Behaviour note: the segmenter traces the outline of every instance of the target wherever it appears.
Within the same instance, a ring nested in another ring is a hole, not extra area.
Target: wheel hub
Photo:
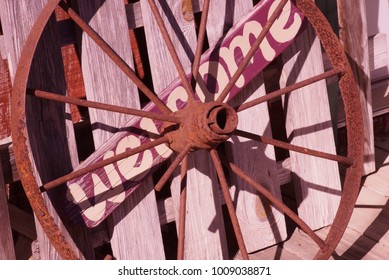
[[[176,112],[175,115],[182,120],[180,124],[165,123],[163,133],[169,140],[169,144],[170,148],[177,152],[182,151],[188,144],[192,146],[192,151],[200,149],[211,149],[228,140],[237,127],[238,121],[238,116],[235,110],[227,104],[215,101],[207,103],[194,102],[189,104],[183,109]]]

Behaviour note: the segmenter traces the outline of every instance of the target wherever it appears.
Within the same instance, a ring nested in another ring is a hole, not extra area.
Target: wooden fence
[[[10,133],[10,117],[9,100],[18,60],[27,35],[47,0],[24,1],[20,0],[0,0],[1,31],[0,36],[0,146],[1,150],[0,187],[0,259],[26,258],[55,259],[59,257],[34,219],[20,191],[19,177],[14,163]],[[62,222],[51,203],[52,199],[45,195],[45,200],[62,231],[81,259],[99,259],[109,254],[118,259],[157,259],[174,258],[180,187],[179,175],[171,181],[170,191],[160,194],[153,192],[153,177],[149,179],[104,222],[96,228],[90,230]],[[28,86],[85,99],[140,108],[144,102],[137,89],[91,40],[74,26],[64,11],[58,8],[49,25],[37,54]],[[271,147],[251,143],[237,137],[231,140],[235,163],[266,184],[272,192],[296,205],[298,214],[314,229],[330,225],[340,198],[341,182],[337,164],[290,152],[290,157]],[[73,1],[77,6],[80,16],[90,24],[130,66],[136,68],[138,75],[158,93],[173,81],[177,75],[146,0],[134,1],[112,0],[93,0],[89,1]],[[74,106],[59,109],[56,104],[37,102],[26,108],[36,135],[32,142],[32,149],[40,147],[34,158],[40,181],[55,178],[74,168],[92,151],[104,143],[126,119],[121,115],[89,109],[88,113]],[[323,81],[301,91],[316,91],[316,95],[294,95],[239,115],[241,121],[239,128],[259,134],[290,139],[295,144],[334,153],[336,149],[328,97],[327,84]],[[224,202],[219,190],[215,173],[207,155],[197,152],[189,157],[187,219],[186,224],[185,257],[189,259],[220,259],[232,258],[236,252],[228,220],[223,216]],[[259,197],[250,187],[231,175],[231,192],[248,251],[253,252],[280,242],[287,238],[287,228],[284,216]],[[251,84],[246,93],[251,98],[265,95],[267,90],[290,84],[322,72],[326,65],[319,42],[312,30],[308,28],[284,54]],[[184,68],[190,66],[197,38],[196,27],[202,7],[202,0],[191,1],[163,0],[158,2]],[[354,49],[356,39],[362,46],[368,43],[363,19],[364,1],[358,0],[359,5],[344,6],[348,1],[339,1],[338,5],[344,9],[340,15],[356,12],[352,23],[340,16],[342,28],[340,34],[358,70],[363,101],[369,91],[368,48]],[[252,1],[242,0],[229,1],[212,0],[207,28],[207,43],[212,46],[233,24],[253,7]],[[374,157],[371,109],[368,102],[364,101],[368,126],[366,173],[374,170]],[[51,126],[43,126],[40,117],[58,124],[66,116],[62,132]],[[35,239],[40,248],[38,253],[26,250]],[[283,123],[283,112],[287,112],[284,129],[278,129]],[[48,140],[44,135],[57,135]],[[348,26],[357,31],[351,34]],[[281,81],[273,81],[277,75]],[[53,143],[60,145],[53,149]]]

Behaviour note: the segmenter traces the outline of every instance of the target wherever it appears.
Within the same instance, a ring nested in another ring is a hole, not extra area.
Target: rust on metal
[[[249,258],[247,250],[244,242],[243,235],[241,231],[238,219],[236,213],[233,201],[232,200],[227,181],[225,176],[220,158],[217,151],[213,148],[210,153],[212,159],[217,173],[222,191],[227,207],[233,228],[235,236],[237,240],[238,246],[242,256],[242,260],[248,260]]]
[[[191,152],[201,149],[209,150],[217,173],[243,259],[248,259],[248,255],[227,183],[222,163],[270,201],[272,205],[290,217],[321,248],[314,258],[327,260],[342,236],[350,218],[358,193],[362,171],[363,151],[363,140],[361,112],[358,95],[350,66],[339,42],[325,19],[312,0],[296,0],[297,7],[303,12],[315,29],[335,69],[272,93],[267,96],[242,105],[236,110],[241,111],[333,75],[340,75],[340,87],[345,106],[348,133],[349,149],[347,157],[337,156],[292,145],[272,139],[237,130],[238,120],[237,111],[227,104],[223,102],[242,74],[275,21],[279,16],[288,0],[281,0],[261,32],[216,101],[205,103],[194,101],[193,90],[178,57],[154,0],[149,0],[150,5],[176,67],[183,86],[191,101],[174,113],[138,78],[132,70],[89,25],[82,20],[66,3],[61,2],[60,6],[67,11],[70,16],[106,53],[140,89],[144,92],[163,114],[150,113],[111,105],[71,99],[67,97],[52,96],[49,92],[34,91],[36,96],[63,102],[89,106],[164,121],[162,137],[142,145],[80,169],[46,184],[42,187],[43,191],[59,185],[112,163],[165,143],[178,154],[172,163],[155,186],[155,190],[161,190],[180,163],[182,186],[180,201],[178,258],[184,258],[184,249],[185,229],[187,156]],[[216,148],[233,134],[292,150],[340,162],[350,166],[347,170],[341,202],[335,218],[334,225],[324,241],[295,213],[263,186],[234,164],[225,159],[221,160]],[[17,70],[12,102],[12,134],[16,148],[15,155],[23,185],[34,212],[53,245],[64,259],[78,258],[65,239],[44,205],[43,201],[33,175],[33,170],[29,154],[25,115],[25,94],[28,75],[35,49],[44,27],[59,1],[51,0],[45,7],[42,14],[36,22],[28,38]],[[200,56],[196,50],[195,61],[193,68],[195,79],[198,74]],[[208,11],[202,17],[200,34],[204,33]],[[204,9],[209,5],[209,1],[205,0]],[[183,5],[190,2],[183,0]],[[197,48],[201,50],[200,43]]]
[[[242,104],[237,108],[237,112],[241,112],[242,111],[253,107],[262,103],[270,101],[276,98],[296,90],[317,82],[335,75],[340,75],[344,72],[336,69],[332,69],[323,73],[307,79],[288,86],[284,88],[275,91],[255,99]]]
[[[152,92],[137,76],[134,71],[104,40],[98,33],[94,30],[65,2],[61,1],[59,4],[69,15],[72,20],[93,40],[118,67],[122,70],[125,75],[130,78],[133,83],[155,104],[162,113],[168,114],[172,111],[159,99],[157,95]]]
[[[352,70],[342,46],[325,17],[311,0],[296,0],[297,7],[302,11],[314,28],[328,56],[331,63],[335,69],[341,69],[344,74],[340,77],[339,86],[345,106],[345,110],[347,130],[348,148],[347,157],[354,159],[354,164],[347,169],[339,208],[336,215],[332,226],[325,240],[326,247],[321,249],[314,257],[316,259],[328,259],[337,246],[345,231],[352,214],[355,203],[357,199],[361,183],[363,159],[363,142],[364,138],[363,133],[363,123],[361,106],[357,87]]]
[[[140,146],[133,149],[128,149],[124,152],[90,165],[84,168],[76,170],[68,174],[58,178],[45,184],[40,188],[42,192],[44,192],[50,189],[60,186],[65,183],[71,180],[84,175],[88,173],[92,172],[97,169],[104,167],[108,165],[119,161],[149,149],[168,142],[168,140],[165,136]]]
[[[227,140],[235,130],[238,124],[238,117],[236,112],[232,107],[225,103],[214,101],[215,102],[203,103],[197,102],[190,104],[185,108],[174,114],[182,120],[182,122],[177,129],[177,125],[172,125],[167,123],[164,129],[164,134],[169,140],[169,144],[170,148],[179,153],[189,143],[192,145],[192,150],[203,149],[211,149],[215,148],[221,143]]]
[[[273,146],[288,150],[321,158],[329,160],[338,162],[347,166],[352,166],[354,163],[354,159],[342,156],[336,155],[307,148],[291,144],[281,141],[264,136],[258,135],[240,130],[236,130],[234,134],[243,137],[257,141],[267,144],[273,145]]]
[[[34,212],[38,220],[51,243],[63,259],[77,259],[79,258],[65,238],[46,207],[34,177],[33,167],[30,159],[28,143],[28,137],[26,124],[25,107],[25,98],[27,82],[34,53],[45,26],[58,4],[59,0],[50,0],[44,8],[34,25],[25,43],[27,47],[23,48],[19,61],[15,76],[14,85],[12,93],[11,111],[12,135],[14,146],[19,148],[14,150],[17,166],[21,181],[27,197]]]
[[[188,21],[193,21],[194,17],[194,12],[193,7],[192,0],[182,0],[182,14],[185,20]]]
[[[137,109],[98,102],[67,96],[60,95],[40,90],[28,90],[28,94],[41,98],[63,103],[73,104],[78,106],[92,108],[109,111],[118,113],[125,114],[147,118],[175,123],[180,123],[180,119],[176,117],[171,114],[163,114],[145,111]]]
[[[271,202],[273,206],[291,218],[300,228],[302,230],[321,248],[325,248],[326,244],[302,219],[287,206],[281,201],[277,198],[268,190],[264,186],[257,182],[246,173],[237,166],[227,160],[228,159],[223,158],[223,164],[234,172],[238,176],[250,185],[260,193],[267,199]]]
[[[194,93],[187,77],[185,71],[176,51],[176,49],[172,41],[165,24],[156,4],[154,0],[148,0],[149,4],[161,33],[164,40],[167,48],[170,54],[177,71],[178,75],[187,94],[190,101],[194,101]]]
[[[192,146],[190,143],[186,143],[186,144],[178,154],[177,156],[171,164],[157,183],[154,188],[156,191],[160,191],[166,183],[178,166],[183,160],[185,158],[192,148]]]
[[[199,74],[199,70],[202,51],[202,49],[204,45],[205,36],[206,32],[206,26],[208,18],[210,4],[210,0],[204,0],[203,9],[201,18],[200,22],[199,31],[198,35],[196,48],[195,55],[192,67],[192,72],[193,80],[196,81],[199,79],[198,74]],[[182,0],[185,2],[193,2],[190,0]]]
[[[284,7],[289,0],[281,0],[281,1],[276,8],[265,25],[253,44],[247,54],[239,65],[238,68],[232,76],[228,83],[216,101],[224,101],[229,93],[244,71],[244,70],[249,64],[254,55],[257,51],[260,46],[271,28],[276,20],[280,15]]]

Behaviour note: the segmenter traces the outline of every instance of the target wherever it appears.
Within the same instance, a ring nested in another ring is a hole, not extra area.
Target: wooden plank
[[[278,245],[272,246],[263,250],[250,254],[250,260],[301,260],[301,257],[300,257],[294,252],[289,251],[283,248],[281,243],[281,245]],[[242,256],[238,253],[234,258],[234,260],[240,260]]]
[[[333,256],[334,259],[347,260],[385,260],[389,259],[389,246],[385,243],[378,242],[370,238],[365,236],[361,233],[352,229],[347,229],[341,241],[338,245]],[[328,233],[329,228],[325,228],[317,232],[320,237],[324,238]]]
[[[13,230],[25,236],[29,239],[32,240],[36,240],[37,236],[36,235],[36,230],[34,220],[34,216],[22,210],[16,206],[8,202],[9,214],[11,222],[11,226]]]
[[[0,163],[0,260],[7,260],[16,259],[15,254],[13,238],[8,207],[6,191],[2,173],[1,161]]]
[[[0,56],[0,139],[3,139],[11,135],[10,116],[10,104],[11,88],[11,84],[8,67],[7,61]],[[5,47],[0,45],[0,49]]]
[[[311,228],[316,229],[331,224],[338,206],[341,194],[341,187],[337,163],[310,156],[290,152],[291,167],[293,174],[297,197],[299,215]],[[286,117],[286,129],[289,140],[293,144],[334,154],[336,153],[325,80],[291,93],[284,98],[284,109]],[[295,83],[323,72],[323,65],[319,41],[310,27],[297,38],[290,48],[283,53],[284,65],[281,78],[281,87]]]
[[[114,201],[123,190],[121,188],[115,189],[109,188],[100,180],[97,185],[93,179],[97,176],[106,178],[105,168],[101,168],[95,171],[70,181],[66,205],[64,211],[72,220],[84,223],[89,227],[97,225],[115,209],[122,201]],[[273,58],[284,51],[286,47],[290,45],[302,25],[302,13],[293,5],[289,14],[285,14],[285,17],[295,19],[294,24],[285,32],[283,24],[276,25],[271,33],[278,43],[273,46],[267,43],[262,44],[254,55],[252,64],[247,67],[242,74],[243,83],[236,84],[231,90],[228,98],[231,99],[261,71],[266,67]],[[146,118],[134,117],[124,126],[135,128],[123,130],[112,137],[98,150],[80,165],[80,169],[107,156],[114,155],[126,148],[133,147],[134,143],[138,142],[151,144],[154,134],[162,129],[163,121],[157,121],[150,122]],[[124,190],[125,196],[130,195],[139,185],[139,181],[147,176],[146,170],[152,171],[153,167],[170,157],[172,151],[167,146],[163,144],[138,155],[143,158],[140,168],[133,168],[136,161],[135,155],[126,161],[128,168],[123,168],[118,163],[119,175],[126,179],[134,187]],[[221,47],[228,46],[233,38],[241,34],[246,30],[256,30],[259,24],[265,24],[272,2],[266,0],[263,5],[258,5],[246,16],[245,20],[241,20],[239,25],[232,29],[221,42]],[[209,49],[203,55],[200,73],[205,76],[211,64],[219,68],[222,76],[215,79],[223,83],[218,87],[221,90],[231,74],[234,69],[233,65],[234,57],[231,52],[221,52],[220,57],[216,57],[214,49]],[[159,93],[161,100],[174,110],[182,109],[186,106],[184,89],[179,79],[175,79],[169,86]],[[210,100],[211,96],[216,95],[220,92],[210,92],[204,87],[197,86],[196,91],[200,100]],[[159,112],[155,105],[150,103],[143,109],[152,112]],[[251,37],[245,37],[243,42],[247,47],[252,44]],[[145,129],[154,133],[138,133]],[[95,197],[97,193],[102,195]],[[214,61],[210,62],[211,56]],[[95,203],[91,204],[94,199]],[[282,38],[278,35],[282,34]]]
[[[389,36],[384,33],[379,33],[375,35],[368,38],[369,60],[369,66],[372,83],[376,80],[381,79],[389,76],[388,69],[388,55],[387,36]]]
[[[305,260],[309,260],[313,258],[318,251],[319,249],[318,245],[309,237],[303,232],[298,229],[295,229],[292,235],[286,242],[282,244],[283,249],[288,252],[294,254],[299,258]]]
[[[71,171],[78,163],[72,123],[65,120],[66,107],[62,105],[35,99],[27,99],[26,114],[29,121],[30,133],[30,143],[34,156],[37,177],[39,182],[47,182]],[[1,0],[0,3],[2,8],[0,12],[2,25],[4,33],[11,78],[13,81],[21,50],[34,22],[47,1],[45,0],[35,1],[33,5],[25,5],[24,1],[17,1]],[[55,22],[53,17],[49,24],[36,51],[36,58],[32,66],[30,78],[28,85],[31,88],[37,88],[62,94],[66,93],[66,87],[63,77],[63,69]],[[55,208],[50,201],[55,201],[60,191],[54,191],[44,195],[46,205],[68,241],[81,258],[92,258],[93,250],[88,244],[87,232],[64,225],[58,216]],[[38,238],[40,245],[41,259],[59,259],[58,254],[50,244],[39,224],[37,224]],[[36,115],[40,116],[46,121],[42,121]],[[52,125],[47,125],[47,120]]]
[[[231,195],[234,199],[237,215],[248,252],[253,252],[272,245],[285,239],[286,235],[285,221],[282,214],[271,206],[267,201],[260,198],[255,190],[234,174],[230,174],[232,187]],[[252,177],[257,179],[281,200],[281,195],[276,166],[274,148],[240,137],[233,136],[229,144],[227,150],[230,155],[230,159]],[[248,12],[253,6],[251,2],[243,1],[228,2],[222,0],[218,1],[211,1],[207,30],[209,45],[215,44],[225,31]],[[269,114],[267,106],[257,106],[239,113],[239,122],[238,129],[261,135],[272,136],[270,125]],[[229,104],[233,107],[266,94],[265,87],[261,73]],[[239,44],[233,51],[241,51],[244,56],[249,51]],[[219,16],[222,10],[225,16]],[[252,164],[254,162],[259,164]]]
[[[374,137],[372,111],[372,100],[369,65],[368,42],[368,38],[366,18],[366,2],[362,0],[353,1],[337,0],[338,7],[339,23],[340,28],[339,33],[340,39],[351,64],[359,89],[363,115],[364,126],[365,152],[364,173],[368,174],[375,171],[374,150]]]
[[[227,257],[227,250],[221,206],[219,201],[217,181],[215,171],[210,163],[210,159],[206,152],[199,151],[194,154],[189,156],[188,165],[187,184],[188,188],[187,193],[187,209],[185,247],[185,259],[221,259]],[[177,77],[177,73],[175,67],[167,50],[160,32],[147,2],[142,0],[141,5],[152,73],[154,89],[157,92],[161,91]],[[164,6],[164,19],[175,46],[184,68],[190,67],[190,62],[193,58],[193,54],[196,43],[196,36],[193,21],[187,21],[182,17],[181,3],[176,1],[168,0]],[[179,195],[181,186],[179,176],[176,176],[171,185],[172,198],[175,211],[176,223],[178,229],[178,225]],[[205,173],[195,170],[207,170]]]
[[[373,99],[373,117],[377,117],[377,116],[385,114],[389,112],[389,103],[388,99],[389,93],[389,79],[385,79],[372,83],[371,87],[372,91]]]
[[[374,189],[369,187],[363,187],[360,193],[357,201],[355,207],[353,214],[348,227],[355,230],[359,232],[365,236],[371,238],[377,242],[382,241],[386,241],[389,245],[389,204],[388,197],[382,195],[374,191]]]
[[[112,234],[111,244],[115,259],[164,259],[163,243],[158,220],[157,206],[153,188],[152,181],[148,180],[127,200],[113,213],[110,221]],[[125,75],[87,35],[83,33],[81,45],[81,58],[87,99],[112,104],[140,108],[139,98],[136,86]],[[86,20],[93,29],[97,31],[102,38],[133,68],[133,63],[131,47],[126,19],[124,0],[109,0],[107,1],[78,1],[80,16]],[[96,150],[113,135],[128,120],[128,116],[89,108],[95,146]],[[131,237],[122,239],[127,235]]]
[[[389,145],[386,142],[388,141],[381,142],[379,138],[375,142],[378,148],[376,148],[376,162],[378,169],[376,172],[367,176],[363,184],[364,186],[369,188],[382,195],[389,197],[389,190],[388,186],[389,178],[389,150],[382,149],[386,146],[389,149]]]

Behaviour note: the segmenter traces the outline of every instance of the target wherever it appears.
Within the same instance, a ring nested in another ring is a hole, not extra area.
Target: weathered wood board
[[[339,204],[341,193],[341,187],[338,167],[337,163],[314,157],[290,152],[290,158],[298,202],[298,214],[311,228],[316,229],[331,224]],[[292,92],[283,99],[286,124],[287,137],[292,144],[329,153],[336,154],[336,151],[325,80]],[[283,54],[284,64],[280,83],[283,87],[319,74],[324,72],[320,43],[313,30],[310,26],[297,39]]]
[[[185,238],[185,259],[222,259],[228,256],[224,226],[218,192],[216,173],[210,162],[209,155],[202,150],[188,156],[187,191],[187,214],[185,226],[186,231]],[[177,72],[155,20],[154,16],[147,1],[141,1],[142,11],[152,73],[154,90],[159,93],[177,77]],[[193,59],[196,43],[196,33],[193,19],[189,21],[183,18],[181,3],[176,1],[167,1],[164,10],[160,9],[164,16],[166,25],[174,43],[182,64],[184,68],[188,68]],[[179,169],[171,184],[171,190],[177,230],[179,226],[178,218],[181,188]],[[184,91],[181,98],[185,98],[186,93]],[[179,30],[175,29],[179,25]]]
[[[231,192],[244,239],[248,252],[253,252],[286,239],[286,230],[285,221],[282,214],[271,207],[267,201],[262,199],[255,190],[234,174],[230,174],[232,187]],[[226,148],[231,160],[251,176],[259,181],[281,200],[280,186],[278,180],[274,148],[242,137],[233,136]],[[211,46],[223,35],[223,30],[228,28],[241,18],[252,8],[252,4],[247,1],[228,2],[220,0],[221,1],[211,1],[209,18],[207,29],[208,40]],[[266,103],[239,113],[239,122],[238,129],[265,136],[271,137],[271,132],[268,108]],[[229,103],[233,107],[266,94],[262,74],[260,74],[238,95]],[[241,46],[230,43],[237,48],[233,51],[241,50],[244,56],[248,50]],[[224,10],[225,16],[220,18],[219,12]],[[288,3],[284,9],[291,9]]]
[[[5,186],[3,178],[1,162],[0,163],[0,260],[8,260],[15,259],[14,240],[13,242],[12,232],[9,213]]]
[[[146,180],[140,188],[114,212],[110,218],[111,229],[111,244],[115,259],[164,259],[164,253],[162,245],[162,238],[158,218],[157,206],[151,180]],[[137,88],[102,50],[97,44],[84,33],[80,42],[81,50],[81,58],[86,91],[87,99],[104,103],[128,106],[134,108],[140,108]],[[133,61],[124,1],[120,0],[109,0],[105,1],[77,1],[80,15],[115,51],[127,64],[133,67]],[[126,115],[93,109],[89,109],[96,150],[113,135],[128,119]],[[115,176],[115,169],[109,169],[110,174]],[[126,234],[130,237],[123,239]]]
[[[67,196],[68,205],[64,209],[73,220],[92,226],[101,222],[119,203],[115,200],[119,196],[120,188],[95,188],[92,177],[106,178],[105,169],[99,169],[76,180],[70,181]],[[221,43],[223,50],[216,58],[212,49],[208,50],[202,57],[202,63],[199,73],[205,77],[209,69],[219,68],[217,76],[209,80],[219,80],[219,91],[228,83],[228,78],[236,67],[233,61],[233,54],[228,48],[234,36],[240,36],[245,39],[242,43],[250,46],[253,42],[247,37],[242,36],[245,32],[257,32],[257,27],[265,23],[271,8],[275,6],[272,1],[262,1],[241,20],[235,28],[231,29]],[[273,28],[269,34],[269,38],[263,43],[253,57],[253,63],[246,68],[240,80],[231,90],[228,99],[232,98],[254,77],[291,43],[302,25],[303,15],[294,5]],[[152,141],[155,133],[159,131],[163,123],[159,121],[150,122],[145,118],[133,117],[125,126],[145,129],[153,133],[150,134],[145,132],[141,135],[128,129],[116,134],[89,158],[81,164],[79,168],[86,166],[103,158],[108,155],[113,155],[120,152],[127,147],[134,147]],[[138,155],[145,159],[138,168],[134,168],[135,161],[138,156],[120,162],[117,168],[121,175],[131,181],[131,186],[125,190],[125,196],[130,195],[138,186],[139,182],[147,176],[148,172],[153,172],[152,167],[167,159],[171,154],[171,150],[164,145],[160,145]],[[179,80],[175,80],[160,93],[161,100],[174,111],[184,107],[186,103],[185,92]],[[199,101],[214,99],[220,92],[214,92],[207,88],[198,86],[196,90]],[[159,111],[154,104],[149,104],[143,110],[154,112]],[[285,32],[285,26],[294,20],[298,23]],[[129,165],[125,168],[120,164],[127,161]],[[95,196],[95,190],[99,196]],[[107,184],[106,180],[102,184]]]
[[[0,140],[10,136],[11,127],[10,124],[10,106],[11,84],[9,75],[8,64],[4,57],[0,57]],[[1,52],[5,51],[5,46],[0,45],[0,49],[4,49]]]
[[[26,112],[29,123],[30,143],[34,156],[37,181],[47,182],[60,176],[72,170],[78,163],[73,130],[71,121],[65,121],[65,106],[31,98],[27,99]],[[34,22],[47,1],[43,0],[26,5],[25,1],[16,1],[2,0],[0,3],[2,8],[0,12],[6,47],[11,79],[13,81],[21,50]],[[62,94],[66,94],[66,87],[63,77],[63,69],[55,22],[52,18],[37,50],[37,55],[32,66],[30,79],[28,86],[33,89],[37,88]],[[72,229],[67,225],[63,224],[49,198],[45,193],[45,201],[52,215],[69,242],[78,253],[80,258],[93,258],[93,251],[89,243],[86,231]],[[59,259],[58,255],[47,239],[39,224],[37,224],[38,237],[42,259]],[[59,192],[53,191],[49,195],[54,201]],[[49,121],[52,125],[41,125],[48,123],[40,120]],[[68,229],[73,233],[69,234]]]
[[[366,18],[366,1],[362,0],[357,0],[352,2],[343,0],[337,0],[338,7],[339,27],[339,36],[349,60],[354,73],[355,78],[359,87],[360,97],[362,107],[364,131],[365,146],[364,174],[368,174],[375,171],[374,149],[374,139],[372,107],[372,98],[369,65],[368,38]]]

